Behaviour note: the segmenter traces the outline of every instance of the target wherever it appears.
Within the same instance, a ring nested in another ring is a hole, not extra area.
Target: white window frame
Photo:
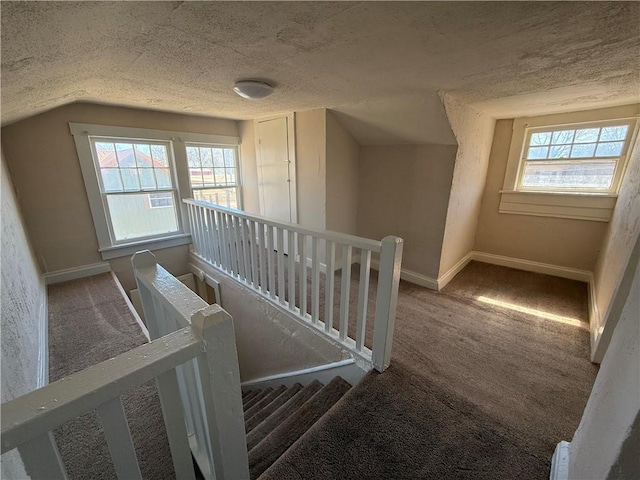
[[[233,188],[237,188],[237,196],[238,210],[243,210],[244,208],[242,188],[242,176],[239,145],[231,146],[217,143],[185,142],[185,148],[190,146],[195,147],[220,148],[227,149],[232,148],[235,152],[236,184],[232,185],[194,187],[191,183],[189,174],[189,182],[191,194],[196,190],[207,190]]]
[[[630,105],[621,107],[617,107],[586,111],[515,119],[504,182],[501,192],[500,213],[564,218],[608,222],[615,206],[617,195],[626,169],[627,161],[636,143],[638,132],[638,119],[640,115],[640,105]],[[630,126],[629,139],[622,152],[617,164],[611,188],[607,191],[592,189],[547,189],[522,187],[524,157],[532,133],[543,131],[613,125],[627,122]]]
[[[131,255],[143,247],[151,250],[187,244],[191,243],[191,238],[186,207],[182,200],[189,198],[191,193],[185,143],[215,144],[228,147],[238,147],[240,138],[236,136],[212,135],[127,127],[122,127],[76,123],[69,123],[70,131],[73,135],[84,180],[99,247],[98,249],[104,260]],[[99,177],[94,162],[90,137],[103,137],[167,142],[170,146],[169,154],[173,161],[171,169],[175,183],[174,187],[176,194],[176,211],[178,219],[179,231],[170,234],[139,239],[129,242],[114,242],[111,234],[107,208],[104,203],[99,184]],[[238,150],[238,163],[241,163]]]

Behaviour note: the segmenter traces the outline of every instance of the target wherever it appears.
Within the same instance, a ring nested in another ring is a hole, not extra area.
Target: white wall
[[[599,314],[596,325],[592,326],[592,356],[595,361],[600,361],[606,349],[611,332],[606,332],[611,310],[612,300],[620,284],[623,273],[628,263],[635,240],[640,234],[640,143],[637,139],[631,153],[625,176],[622,182],[615,208],[608,226],[594,271],[594,279],[596,295],[596,301]]]
[[[442,252],[439,269],[439,276],[444,275],[462,259],[473,250],[482,197],[484,190],[495,121],[489,116],[478,111],[446,92],[443,96],[446,112],[458,143],[458,147],[448,205]]]
[[[338,121],[332,112],[327,110],[326,115],[326,229],[333,231],[355,235],[357,231],[360,146],[351,135]]]
[[[2,224],[1,247],[1,355],[2,359],[0,396],[3,403],[30,392],[38,388],[39,350],[40,337],[44,335],[46,308],[46,289],[37,262],[30,245],[17,204],[10,176],[2,153],[0,177],[1,215]],[[1,478],[26,478],[24,467],[17,451],[12,451],[2,456]]]
[[[397,235],[404,239],[402,267],[435,280],[438,276],[448,201],[457,147],[448,145],[388,145],[384,146],[361,146],[358,218],[358,235],[375,239],[381,239],[389,235]]]
[[[625,279],[632,279],[628,293],[620,292],[623,307],[612,337],[611,342],[602,362],[580,424],[570,444],[569,467],[569,478],[577,480],[594,479],[633,479],[640,478],[640,260],[640,238],[637,239],[633,261],[628,266]]]

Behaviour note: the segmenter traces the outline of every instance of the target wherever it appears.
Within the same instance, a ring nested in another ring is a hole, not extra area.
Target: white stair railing
[[[208,306],[206,302],[156,263],[154,255],[148,251],[140,251],[132,257],[133,268],[148,329],[152,339],[163,338],[188,326],[197,327],[208,320],[202,314],[212,310],[220,313],[212,320],[216,328],[206,331],[204,340],[216,355],[189,360],[176,368],[176,378],[185,416],[187,434],[192,453],[205,478],[248,478],[248,465],[239,370],[233,322],[229,314],[217,306]]]
[[[179,365],[195,360],[199,367],[206,426],[212,434],[213,445],[224,444],[214,452],[214,472],[217,479],[249,478],[240,396],[230,395],[226,389],[232,384],[231,393],[235,392],[238,382],[237,367],[227,365],[232,344],[235,353],[233,326],[231,317],[217,305],[198,310],[193,317],[192,326],[186,327],[111,359],[93,366],[1,405],[1,450],[2,454],[17,447],[23,460],[27,472],[32,479],[66,479],[67,475],[51,430],[93,409],[97,409],[117,475],[120,480],[140,479],[141,475],[121,397],[126,392],[152,379],[156,379],[176,477],[182,479],[195,479],[195,475],[184,417],[176,370]],[[232,416],[240,410],[240,425],[221,419],[221,414]]]
[[[389,366],[396,310],[403,242],[402,238],[390,236],[378,241],[276,221],[196,200],[184,200],[188,210],[193,242],[191,251],[203,261],[221,270],[266,298],[295,317],[322,332],[382,372]],[[372,349],[365,347],[370,295],[375,295],[375,310]],[[357,295],[351,298],[352,264],[359,263]],[[370,291],[372,263],[378,263],[378,274],[376,293]],[[333,272],[341,270],[339,290]],[[334,323],[334,305],[340,305],[338,317]],[[320,299],[321,287],[324,286],[324,298]]]

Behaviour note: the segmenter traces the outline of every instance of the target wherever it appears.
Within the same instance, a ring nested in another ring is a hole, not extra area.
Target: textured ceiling
[[[342,122],[362,144],[454,142],[437,92],[449,91],[497,116],[637,102],[640,85],[640,4],[633,2],[504,2],[2,2],[2,119],[3,125],[72,101],[90,101],[246,120],[278,113],[322,107],[334,109]],[[277,86],[275,94],[261,101],[249,101],[234,95],[230,86],[242,77],[268,80]]]

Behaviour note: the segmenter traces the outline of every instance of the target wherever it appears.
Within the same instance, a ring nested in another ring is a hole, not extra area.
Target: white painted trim
[[[565,441],[560,441],[557,445],[553,455],[551,465],[550,480],[569,480],[569,465],[570,443]]]
[[[500,198],[499,213],[574,219],[592,221],[609,222],[617,199],[616,195],[581,194],[511,191],[500,191]]]
[[[438,280],[424,275],[420,273],[407,269],[401,267],[400,277],[401,279],[414,284],[433,290],[438,290]],[[379,272],[379,259],[371,259],[371,268]]]
[[[580,281],[588,283],[591,277],[592,273],[588,271],[538,262],[510,257],[482,252],[474,251],[471,254],[471,260],[527,271]]]
[[[190,234],[186,234],[182,233],[171,237],[159,238],[135,242],[128,244],[109,247],[99,250],[103,259],[106,260],[129,256],[141,250],[148,250],[153,251],[192,243],[192,238]]]
[[[49,360],[48,337],[48,305],[47,290],[45,286],[43,286],[43,301],[40,308],[39,329],[38,347],[37,374],[37,388],[41,388],[49,383]]]
[[[588,296],[588,305],[589,317],[590,335],[591,357],[591,361],[595,363],[601,363],[596,361],[594,357],[600,337],[601,333],[600,329],[601,325],[601,318],[597,303],[597,294],[594,275],[590,273]]]
[[[140,315],[139,315],[132,302],[127,295],[119,280],[114,272],[111,272],[112,277],[117,287],[132,315],[138,324],[148,341],[150,341],[150,337],[149,332]]]
[[[56,284],[59,283],[109,272],[112,270],[108,262],[102,262],[93,264],[61,270],[46,273],[43,275],[46,285]]]
[[[438,277],[437,282],[437,290],[439,291],[443,289],[459,272],[463,270],[466,266],[472,259],[472,252],[467,253],[463,258],[444,274]]]
[[[267,376],[252,380],[246,381],[241,383],[243,390],[250,390],[268,388],[273,388],[282,385],[290,387],[297,383],[307,385],[313,381],[317,380],[325,385],[338,375],[352,385],[356,385],[367,372],[366,370],[359,366],[353,358],[349,358],[344,360],[290,372]]]

